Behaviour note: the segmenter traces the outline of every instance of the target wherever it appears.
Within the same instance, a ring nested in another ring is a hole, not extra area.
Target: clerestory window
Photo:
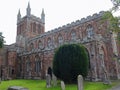
[[[93,37],[94,34],[92,25],[88,25],[86,32],[87,30],[87,37],[89,38]]]

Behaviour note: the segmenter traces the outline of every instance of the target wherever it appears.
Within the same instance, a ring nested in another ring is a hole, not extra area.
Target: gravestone
[[[12,86],[7,89],[8,90],[28,90],[30,89],[22,87],[20,86]]]
[[[2,81],[0,77],[0,85]]]
[[[61,89],[64,90],[65,90],[65,86],[64,81],[61,81]]]
[[[83,90],[83,79],[82,75],[78,75],[78,90]]]
[[[52,76],[52,80],[53,86],[56,86],[57,84],[57,79],[55,75],[53,74]]]
[[[49,74],[47,74],[46,79],[46,86],[47,88],[51,87],[51,78]]]

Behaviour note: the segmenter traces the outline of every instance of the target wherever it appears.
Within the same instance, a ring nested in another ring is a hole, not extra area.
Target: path
[[[111,89],[108,90],[120,90],[120,84],[116,86]]]

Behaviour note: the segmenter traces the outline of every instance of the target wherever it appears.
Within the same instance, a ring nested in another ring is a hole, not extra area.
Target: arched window
[[[101,66],[104,67],[105,66],[104,59],[105,59],[104,56],[104,52],[103,47],[100,47],[99,50],[99,54],[101,62]]]
[[[63,39],[62,35],[59,35],[58,37],[58,41],[59,45],[62,45],[63,43]]]
[[[86,32],[87,30],[87,37],[89,38],[93,37],[94,34],[92,25],[88,25],[87,28]]]
[[[34,21],[33,26],[33,32],[36,32],[36,23]]]
[[[52,43],[51,38],[48,38],[47,44],[48,42],[48,48],[51,48],[52,47]]]
[[[41,31],[41,26],[42,25],[38,24],[38,32],[40,35]]]
[[[31,69],[31,63],[29,58],[27,58],[26,65],[26,70],[28,73]]]
[[[34,48],[34,44],[32,42],[30,45],[30,50],[32,51]]]
[[[38,43],[38,48],[42,49],[43,47],[43,43],[40,39]]]
[[[71,33],[71,40],[76,40],[76,33],[77,32],[73,31]]]
[[[35,71],[36,73],[40,72],[41,68],[41,62],[38,56],[36,56],[35,59]]]

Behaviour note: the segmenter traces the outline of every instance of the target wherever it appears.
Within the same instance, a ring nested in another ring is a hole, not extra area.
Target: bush
[[[80,74],[84,77],[86,77],[87,76],[89,64],[87,52],[85,47],[81,45],[75,44],[66,44],[68,45],[64,45],[58,48],[55,52],[55,54],[53,60],[53,72],[56,76],[57,78],[61,79],[66,82],[68,83],[75,82],[77,80],[77,76]]]

